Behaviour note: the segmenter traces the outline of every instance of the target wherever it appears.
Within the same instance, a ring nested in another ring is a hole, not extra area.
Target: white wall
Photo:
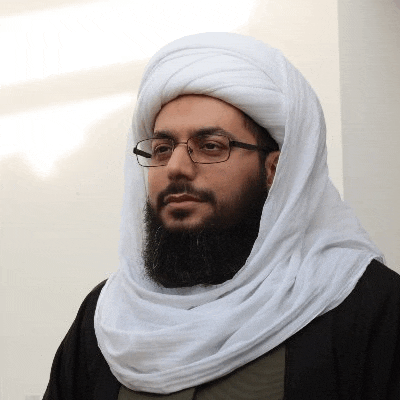
[[[400,0],[339,0],[339,36],[343,146],[344,168],[344,197],[356,211],[362,223],[373,239],[385,254],[387,265],[400,273],[400,159],[399,155],[400,141]]]
[[[341,138],[338,28],[336,0],[274,0],[257,2],[251,10],[248,0],[198,2],[200,9],[192,9],[192,2],[166,2],[171,9],[154,11],[153,2],[140,2],[151,8],[141,10],[135,2],[123,0],[104,1],[48,0],[44,9],[43,1],[21,0],[8,3],[0,12],[0,37],[1,55],[7,54],[7,64],[2,63],[0,102],[0,171],[1,175],[0,198],[1,327],[0,396],[1,400],[24,400],[29,395],[42,395],[47,384],[52,360],[59,344],[73,320],[81,302],[89,290],[115,270],[118,264],[119,217],[123,188],[123,163],[125,144],[137,88],[146,59],[165,42],[192,32],[224,30],[250,34],[281,49],[304,74],[319,94],[325,111],[328,129],[329,162],[332,178],[341,191],[343,186]],[[128,12],[130,3],[137,8]]]

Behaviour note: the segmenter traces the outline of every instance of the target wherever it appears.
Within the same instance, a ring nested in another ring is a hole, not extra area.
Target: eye
[[[172,147],[173,146],[162,144],[164,145],[159,145],[154,148],[153,150],[153,154],[162,154],[171,151]]]
[[[210,137],[205,137],[201,138],[198,142],[198,146],[201,151],[207,153],[219,153],[227,150],[228,148],[228,144],[227,146],[226,140],[218,136],[208,136]]]
[[[210,141],[208,141],[202,144],[202,149],[205,150],[211,151],[214,150],[219,150],[221,149],[221,145],[218,143]]]
[[[211,152],[222,151],[228,148],[229,146],[229,142],[225,137],[218,135],[206,135],[198,137],[194,140],[194,141],[198,149],[205,152]]]
[[[156,158],[160,158],[169,157],[172,153],[173,149],[173,145],[171,143],[163,141],[162,142],[158,141],[154,141],[152,144],[152,157]]]

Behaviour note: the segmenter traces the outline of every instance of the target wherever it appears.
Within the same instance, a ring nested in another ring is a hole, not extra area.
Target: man
[[[341,200],[328,175],[323,114],[315,94],[302,76],[279,52],[251,38],[233,34],[214,33],[190,36],[174,42],[159,51],[150,61],[140,87],[129,146],[137,156],[127,155],[119,270],[90,293],[82,305],[75,321],[56,354],[45,399],[141,399],[158,397],[176,399],[400,399],[400,277],[381,263],[382,256],[361,227],[353,213]]]

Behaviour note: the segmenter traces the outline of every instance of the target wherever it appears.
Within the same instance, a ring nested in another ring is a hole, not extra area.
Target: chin
[[[202,230],[209,225],[203,221],[198,221],[180,220],[176,220],[174,221],[163,221],[163,226],[168,230],[172,232],[178,232],[182,231],[194,232]]]
[[[168,219],[162,220],[163,226],[168,230],[172,232],[197,232],[205,230],[212,230],[217,227],[221,228],[225,225],[212,216],[207,217],[199,218],[191,218],[191,217],[180,219]]]
[[[165,228],[171,231],[199,231],[211,226],[213,226],[212,219],[213,221],[213,215],[197,215],[197,213],[188,212],[187,210],[175,210],[174,212],[170,212],[166,215],[161,215],[161,222]]]

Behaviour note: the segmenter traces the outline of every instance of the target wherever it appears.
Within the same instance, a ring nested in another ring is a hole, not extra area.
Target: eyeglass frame
[[[185,142],[175,142],[173,138],[164,138],[171,141],[173,145],[171,157],[177,145],[182,144],[186,144],[187,152],[192,162],[196,164],[215,164],[225,162],[229,159],[232,147],[244,148],[244,149],[256,151],[261,151],[266,153],[274,151],[274,147],[261,147],[257,145],[242,142],[230,139],[227,135],[215,133],[212,133],[211,135],[227,137],[229,144],[229,151],[228,155],[226,159],[222,161],[210,162],[200,162],[192,160],[191,152],[188,143],[192,138],[192,137]],[[158,139],[156,137],[144,139],[138,142],[133,149],[133,153],[136,155],[138,163],[143,167],[149,168],[154,167],[160,167],[168,165],[169,159],[166,164],[160,165],[142,165],[139,160],[139,156],[146,158],[151,158],[151,154],[143,151],[137,148],[140,143],[149,140],[154,139]]]

